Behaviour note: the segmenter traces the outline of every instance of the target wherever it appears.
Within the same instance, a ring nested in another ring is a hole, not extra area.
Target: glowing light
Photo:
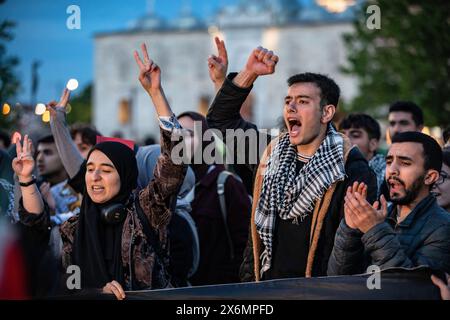
[[[334,13],[340,13],[345,11],[348,7],[353,5],[355,4],[355,0],[316,0],[317,4],[324,7],[327,11]]]
[[[208,33],[213,36],[217,35],[219,32],[219,28],[216,26],[210,26],[208,29]]]
[[[72,106],[68,103],[65,108],[65,110],[66,114],[70,113],[72,109]]]
[[[44,114],[44,113],[46,110],[46,106],[42,103],[38,103],[35,108],[35,113],[36,115],[40,115]]]
[[[4,103],[2,110],[2,114],[4,115],[8,115],[9,114],[11,109],[8,103]]]
[[[47,123],[48,122],[50,121],[50,113],[47,109],[42,115],[42,121]]]
[[[78,87],[78,81],[75,79],[70,79],[67,84],[66,87],[68,90],[73,91],[77,89]]]

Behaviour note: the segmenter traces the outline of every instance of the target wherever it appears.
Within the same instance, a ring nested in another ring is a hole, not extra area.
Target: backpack
[[[196,225],[190,214],[190,202],[185,198],[179,199],[176,195],[172,197],[171,206],[172,217],[168,227],[169,237],[169,271],[172,276],[172,284],[176,287],[181,287],[190,286],[188,279],[196,272],[199,264],[200,256],[200,252],[199,239]]]
[[[234,258],[234,247],[233,243],[228,226],[227,219],[227,214],[225,194],[225,185],[227,178],[234,175],[231,172],[224,170],[219,175],[217,179],[217,191],[219,199],[221,212],[221,215],[223,219],[225,231],[230,252],[230,259],[233,260]]]
[[[230,260],[233,260],[235,255],[234,252],[234,247],[233,243],[228,226],[227,219],[226,199],[225,194],[225,184],[228,177],[233,176],[234,178],[242,183],[242,179],[238,176],[230,171],[224,170],[218,175],[217,182],[217,191],[219,199],[220,207],[221,211],[221,215],[223,219],[225,231],[230,252]],[[252,198],[249,194],[250,202]]]

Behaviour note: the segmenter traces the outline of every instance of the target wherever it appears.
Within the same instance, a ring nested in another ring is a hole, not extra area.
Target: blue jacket
[[[396,206],[389,206],[388,215],[385,221],[375,226],[364,234],[347,226],[343,218],[336,234],[334,247],[328,265],[328,275],[345,275],[363,273],[368,265],[376,265],[383,269],[394,267],[400,267],[409,268],[426,265],[433,269],[450,273],[450,214],[440,207],[433,196],[429,195],[419,203],[403,221],[397,224],[396,218],[397,214]]]

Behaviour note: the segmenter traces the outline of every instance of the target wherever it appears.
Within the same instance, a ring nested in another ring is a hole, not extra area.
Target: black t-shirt
[[[294,224],[292,220],[283,220],[278,216],[276,217],[273,243],[271,267],[263,276],[263,280],[297,277],[305,277],[307,260],[309,249],[312,212],[302,221],[298,220],[298,224]],[[305,163],[297,160],[297,175]]]

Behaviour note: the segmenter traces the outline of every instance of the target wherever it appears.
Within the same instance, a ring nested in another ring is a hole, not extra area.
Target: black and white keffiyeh
[[[276,215],[285,220],[294,219],[294,223],[301,223],[313,210],[317,200],[321,198],[325,192],[334,182],[343,180],[345,176],[344,151],[344,140],[330,124],[326,137],[310,161],[303,166],[297,175],[296,170],[297,148],[289,142],[289,133],[281,135],[269,158],[266,171],[264,175],[262,189],[255,215],[256,228],[263,242],[265,249],[261,256],[261,275],[271,267],[273,237]]]
[[[380,190],[383,182],[385,178],[385,171],[386,165],[385,156],[381,154],[377,154],[370,160],[369,161],[369,167],[375,172],[377,180],[378,191],[377,196],[380,194]]]

